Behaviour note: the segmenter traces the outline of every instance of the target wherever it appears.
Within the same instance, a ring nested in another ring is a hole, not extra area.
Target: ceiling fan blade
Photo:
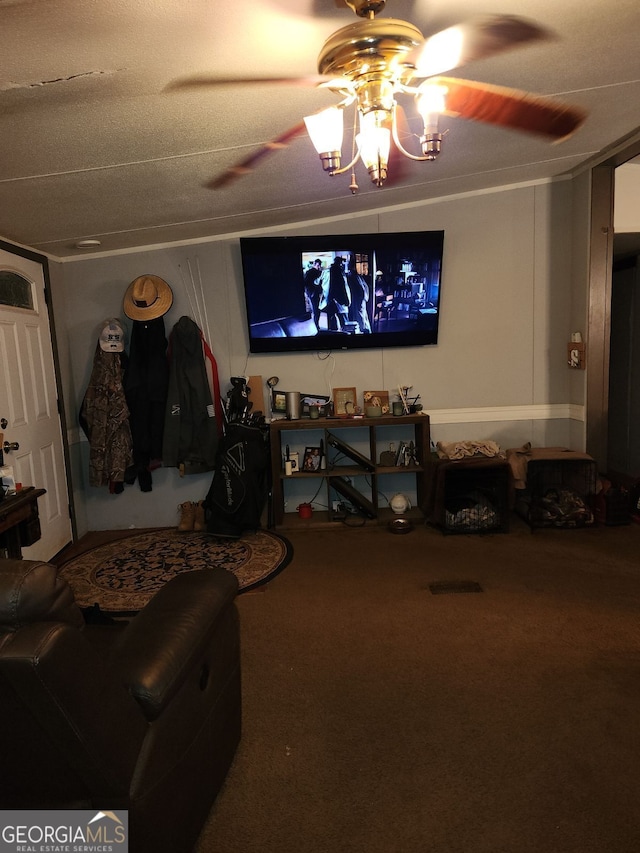
[[[321,75],[313,75],[305,77],[283,77],[261,78],[221,77],[205,74],[174,79],[164,88],[164,92],[169,92],[187,89],[209,88],[226,85],[245,85],[256,84],[302,86],[318,86],[331,78]]]
[[[444,114],[542,135],[558,142],[570,135],[586,120],[587,113],[581,108],[559,102],[547,97],[540,96],[518,90],[454,78],[438,77],[429,80],[424,86],[441,85],[446,87]]]
[[[427,77],[460,67],[472,61],[489,57],[518,47],[530,42],[551,38],[553,34],[532,22],[515,16],[495,15],[470,20],[441,31],[427,38],[422,45],[409,53],[406,59],[417,67],[413,77]]]
[[[262,146],[240,161],[223,172],[219,176],[204,184],[207,189],[220,189],[237,179],[251,172],[265,157],[286,147],[297,137],[306,133],[306,126],[303,120],[295,125]]]

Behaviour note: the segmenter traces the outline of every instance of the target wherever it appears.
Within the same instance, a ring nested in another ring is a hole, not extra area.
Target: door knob
[[[3,445],[3,449],[5,453],[9,453],[14,450],[19,450],[19,442],[14,442],[4,441]]]
[[[2,417],[1,419],[0,417],[0,429],[4,429],[8,426],[8,422],[6,418]]]

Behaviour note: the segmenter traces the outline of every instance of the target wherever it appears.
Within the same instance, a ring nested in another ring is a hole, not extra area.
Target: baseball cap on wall
[[[124,352],[124,343],[125,337],[123,328],[119,319],[115,318],[109,318],[103,325],[99,338],[100,349],[105,352]]]

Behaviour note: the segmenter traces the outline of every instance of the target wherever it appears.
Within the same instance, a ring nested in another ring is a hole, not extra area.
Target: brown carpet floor
[[[243,650],[243,738],[229,776],[200,838],[197,853],[615,853],[636,853],[640,845],[640,529],[637,525],[570,531],[540,530],[533,533],[516,518],[510,534],[447,536],[423,527],[406,536],[393,536],[383,528],[286,533],[294,548],[294,561],[258,595],[239,597]],[[477,581],[481,592],[432,595],[428,585],[440,581]]]

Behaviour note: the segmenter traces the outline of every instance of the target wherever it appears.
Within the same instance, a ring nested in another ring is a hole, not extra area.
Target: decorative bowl
[[[404,534],[413,531],[414,527],[413,523],[410,519],[399,517],[391,520],[388,524],[388,528],[391,533],[398,534]]]

